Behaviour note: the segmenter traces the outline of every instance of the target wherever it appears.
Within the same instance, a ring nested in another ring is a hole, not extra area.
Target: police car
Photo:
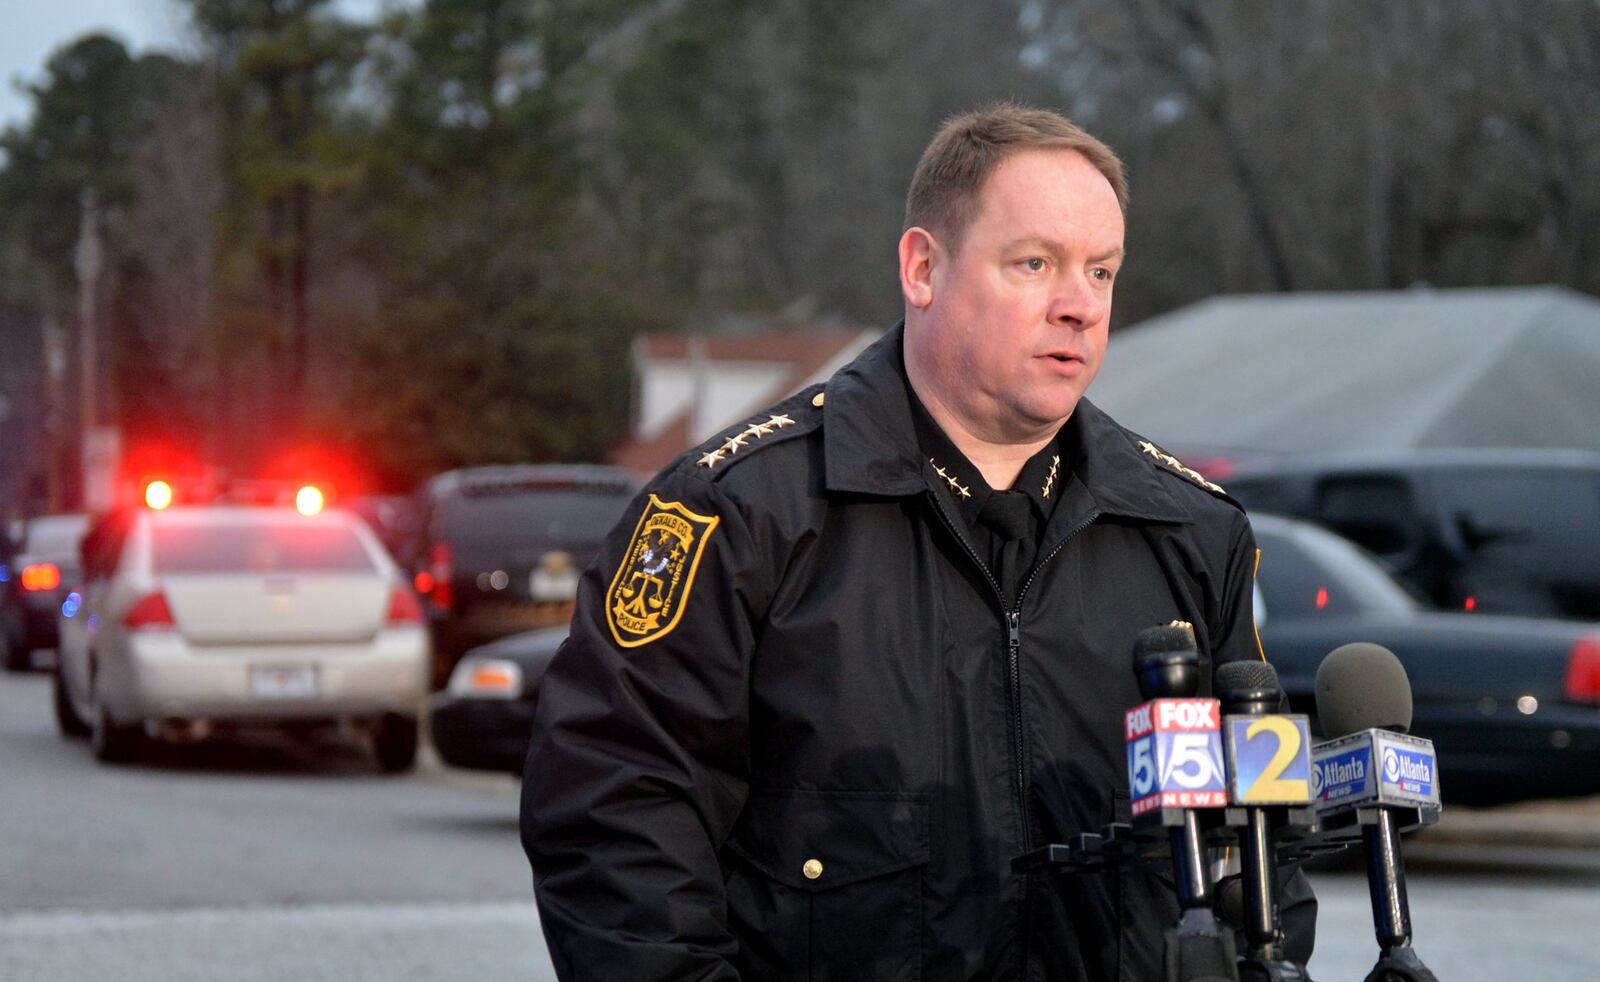
[[[406,770],[414,764],[429,658],[429,642],[420,604],[394,561],[365,523],[350,513],[324,506],[322,491],[311,485],[296,489],[288,501],[230,494],[219,503],[183,503],[166,482],[149,482],[144,506],[122,508],[97,520],[84,541],[83,579],[62,602],[55,700],[57,720],[64,736],[90,735],[94,755],[105,761],[129,761],[145,739],[195,740],[220,727],[342,726],[368,734],[378,765],[387,772]]]

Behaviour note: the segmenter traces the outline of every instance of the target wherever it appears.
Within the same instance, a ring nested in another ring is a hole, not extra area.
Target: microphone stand
[[[1240,982],[1311,982],[1305,969],[1284,957],[1276,897],[1277,865],[1270,812],[1261,808],[1250,808],[1241,839],[1241,885],[1245,891],[1245,932],[1248,948],[1238,962]]]
[[[1275,838],[1284,825],[1306,826],[1315,823],[1313,810],[1282,805],[1246,807],[1234,804],[1226,810],[1227,825],[1240,827],[1241,865],[1241,885],[1243,889],[1244,927],[1247,947],[1238,964],[1240,982],[1311,982],[1305,967],[1286,959],[1277,898],[1277,862]],[[1225,717],[1257,717],[1275,713],[1282,696],[1271,673],[1272,685],[1268,689],[1265,678],[1247,688],[1226,690],[1219,693]]]
[[[1398,845],[1399,835],[1394,813],[1387,809],[1360,810],[1370,895],[1381,956],[1364,982],[1438,982],[1436,976],[1423,964],[1411,945],[1411,928],[1403,865]]]
[[[1235,967],[1235,953],[1232,932],[1218,922],[1212,910],[1212,890],[1198,815],[1192,810],[1183,810],[1181,824],[1170,827],[1169,836],[1180,915],[1177,925],[1166,932],[1164,956],[1167,982],[1234,982],[1241,979]]]

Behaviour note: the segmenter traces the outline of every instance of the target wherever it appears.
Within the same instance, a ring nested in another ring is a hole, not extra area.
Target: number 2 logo
[[[1254,720],[1245,731],[1245,740],[1252,743],[1262,737],[1275,737],[1277,749],[1249,789],[1239,796],[1244,803],[1292,800],[1308,800],[1310,796],[1309,782],[1301,778],[1288,779],[1283,776],[1302,750],[1301,730],[1290,720],[1280,716],[1267,716]]]

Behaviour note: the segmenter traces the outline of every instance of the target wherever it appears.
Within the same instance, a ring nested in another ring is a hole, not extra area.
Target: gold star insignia
[[[747,432],[733,435],[724,443],[723,447],[730,455],[736,453],[737,449],[741,448],[747,444],[749,437]]]
[[[718,448],[703,455],[698,462],[698,466],[712,468],[723,459],[724,453],[723,449]]]
[[[1219,494],[1226,494],[1225,490],[1220,486],[1208,480],[1201,474],[1185,465],[1176,458],[1164,452],[1148,441],[1140,441],[1140,448],[1164,465],[1200,486]]]
[[[971,496],[969,489],[963,486],[932,458],[929,458],[929,462],[933,467],[937,475],[942,479],[948,483],[952,490],[964,498],[970,498]]]
[[[794,424],[795,421],[786,415],[771,415],[766,424],[779,428]]]
[[[1053,455],[1050,469],[1045,483],[1042,489],[1042,498],[1049,499],[1058,471],[1060,460],[1059,455]]]
[[[774,428],[771,424],[757,422],[750,425],[744,432],[749,435],[759,437],[771,434]]]

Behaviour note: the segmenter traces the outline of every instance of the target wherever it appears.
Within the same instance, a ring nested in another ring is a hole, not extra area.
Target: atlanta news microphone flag
[[[1355,824],[1361,832],[1379,956],[1367,982],[1438,982],[1411,947],[1411,924],[1399,833],[1437,820],[1441,801],[1435,754],[1431,742],[1408,735],[1413,711],[1409,680],[1396,655],[1376,644],[1353,643],[1332,651],[1319,666],[1316,683],[1318,713],[1325,731],[1334,738],[1316,747],[1314,781],[1319,819],[1327,827]]]

